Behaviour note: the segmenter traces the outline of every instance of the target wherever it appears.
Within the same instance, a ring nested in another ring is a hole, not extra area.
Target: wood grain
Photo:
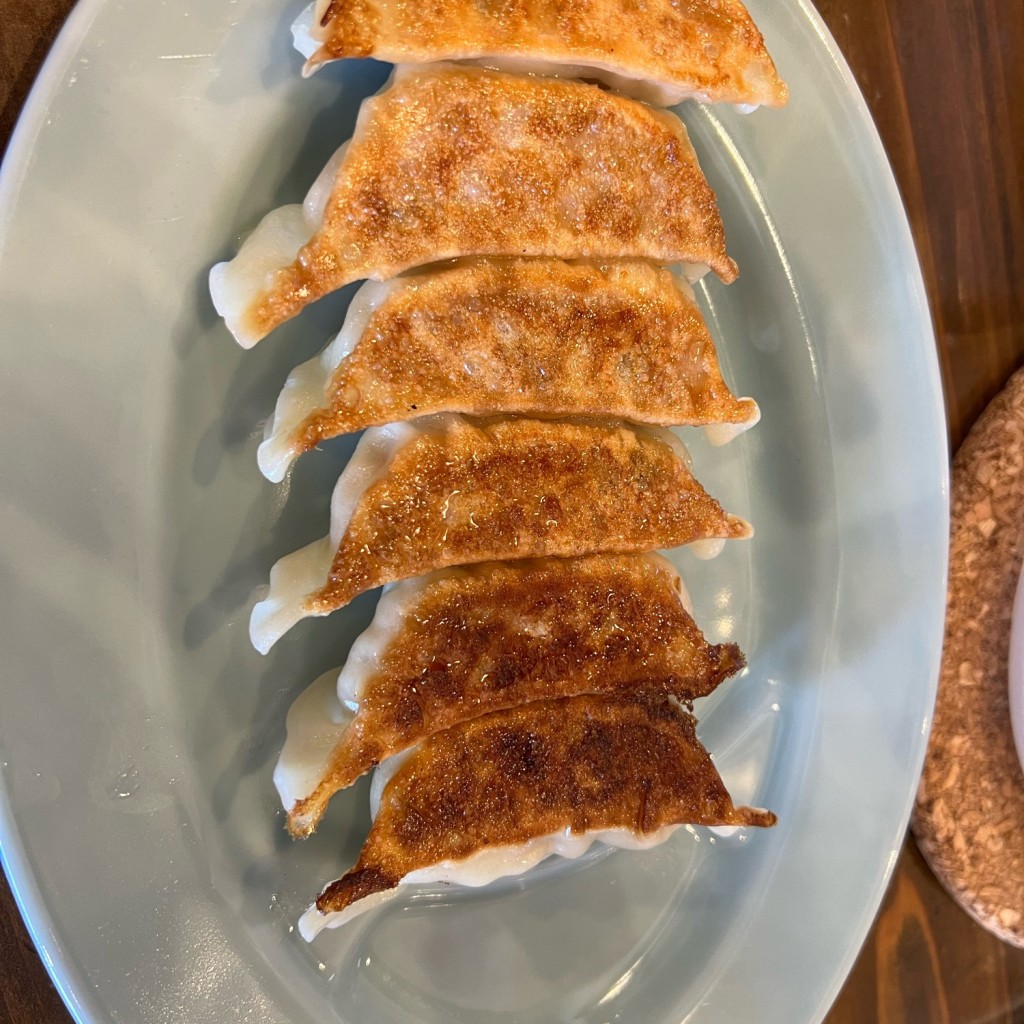
[[[46,972],[22,921],[4,878],[0,875],[0,1024],[66,1024],[70,1019]]]
[[[905,201],[926,280],[946,394],[952,447],[956,448],[979,413],[1024,359],[1024,68],[1024,4],[1016,0],[821,0],[817,5],[849,61],[875,119]]]
[[[1024,358],[1024,17],[1020,0],[985,0],[973,3],[937,0],[821,0],[817,4],[849,61],[874,116],[903,195],[924,271],[936,333],[953,449]],[[959,1024],[963,1022],[1024,1023],[1024,952],[1005,945],[967,918],[938,884],[909,840],[873,930],[828,1020],[830,1024]]]
[[[903,194],[923,267],[935,327],[954,449],[982,409],[1024,359],[1024,4],[1019,0],[817,0],[819,8],[845,54],[871,108]],[[1024,1024],[1024,952],[1005,946],[974,923],[945,894],[908,841],[873,930],[827,1021],[837,1024]],[[0,148],[4,147],[24,97],[72,0],[0,0]],[[0,1024],[65,1024],[70,1020],[35,954],[5,885],[0,884]]]
[[[75,0],[3,0],[0,4],[0,156],[4,152],[21,108],[41,65]]]

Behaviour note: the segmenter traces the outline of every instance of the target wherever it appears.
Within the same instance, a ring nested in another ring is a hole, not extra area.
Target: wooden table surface
[[[924,271],[935,326],[949,417],[951,446],[956,447],[981,410],[1024,359],[1024,8],[1023,0],[818,0],[818,6],[850,63],[875,118],[905,200]],[[972,922],[943,892],[908,839],[878,919],[828,1021],[837,1024],[1024,1024],[1024,951],[1005,946]],[[0,0],[0,147],[2,151],[32,81],[73,0]],[[70,1021],[34,950],[5,884],[0,878],[0,1024],[46,1024]]]

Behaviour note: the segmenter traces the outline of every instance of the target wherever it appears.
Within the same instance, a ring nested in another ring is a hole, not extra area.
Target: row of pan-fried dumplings
[[[210,272],[213,301],[239,343],[248,348],[321,296],[364,277],[339,334],[322,353],[289,376],[258,452],[260,470],[281,482],[294,459],[339,434],[366,430],[333,493],[328,536],[278,561],[250,622],[251,641],[262,654],[303,617],[328,615],[366,590],[385,585],[373,623],[354,645],[344,668],[319,678],[294,704],[275,780],[294,835],[314,830],[332,795],[375,767],[372,828],[357,866],[324,890],[299,925],[308,939],[420,881],[477,885],[524,870],[552,853],[578,857],[595,839],[632,849],[653,845],[682,825],[771,825],[771,812],[734,806],[686,710],[745,665],[736,645],[710,645],[693,621],[677,571],[652,551],[687,544],[706,556],[753,531],[703,490],[671,426],[701,426],[720,444],[758,422],[758,405],[729,391],[688,281],[712,269],[726,284],[736,277],[716,202],[679,117],[641,102],[726,101],[745,107],[783,105],[787,93],[746,10],[734,0],[513,0],[492,6],[475,0],[318,0],[292,30],[310,72],[331,59],[370,56],[402,63],[380,94],[364,102],[352,137],[326,166],[304,202],[266,216],[233,259]]]

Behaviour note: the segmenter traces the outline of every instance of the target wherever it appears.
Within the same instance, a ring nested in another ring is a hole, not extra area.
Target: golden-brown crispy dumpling
[[[435,261],[471,255],[545,255],[567,259],[641,257],[661,263],[682,262],[697,274],[710,267],[727,283],[738,275],[726,252],[724,232],[715,197],[701,171],[684,126],[676,116],[580,82],[518,76],[469,67],[443,64],[397,69],[389,86],[363,104],[353,137],[328,164],[302,206],[285,206],[266,217],[232,261],[214,266],[209,280],[214,304],[239,342],[247,348],[316,299],[360,278],[388,279],[404,270]]]
[[[363,435],[332,496],[331,535],[281,559],[272,569],[268,596],[254,607],[249,629],[254,646],[264,653],[302,617],[330,614],[365,590],[448,566],[486,561],[605,552],[637,552],[711,541],[716,552],[725,539],[748,537],[750,525],[724,511],[690,473],[681,443],[665,428],[629,428],[617,422],[604,423],[503,418],[475,422],[451,413],[371,429]]]
[[[626,94],[669,106],[686,99],[733,103],[746,108],[762,105],[776,107],[785,104],[788,94],[765,47],[763,37],[739,0],[648,0],[641,4],[620,0],[502,0],[501,4],[476,0],[432,0],[428,3],[410,3],[406,0],[319,0],[300,15],[293,28],[296,47],[307,57],[306,74],[328,61],[348,57],[370,57],[395,63],[480,59],[504,68],[598,79]]]
[[[260,468],[269,479],[280,482],[292,460],[329,437],[444,410],[469,414],[515,413],[538,416],[614,416],[641,423],[708,426],[713,443],[727,440],[756,423],[760,414],[753,399],[734,397],[721,377],[714,345],[688,285],[665,270],[638,260],[609,262],[478,258],[426,272],[405,274],[386,283],[368,282],[353,299],[342,330],[321,355],[298,367],[287,381],[258,452]]]

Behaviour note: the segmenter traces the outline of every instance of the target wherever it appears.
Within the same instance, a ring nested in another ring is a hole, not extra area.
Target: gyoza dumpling
[[[292,459],[332,436],[435,412],[616,416],[636,422],[669,425],[711,425],[712,441],[724,441],[755,423],[760,415],[753,399],[735,399],[722,379],[713,342],[687,283],[643,260],[600,264],[544,259],[474,259],[431,272],[405,275],[383,284],[369,281],[354,297],[341,332],[321,355],[297,368],[288,379],[259,450],[259,467],[270,480],[280,481]]]
[[[579,82],[509,75],[466,66],[435,65],[397,68],[389,86],[363,104],[352,140],[333,157],[301,206],[287,206],[267,215],[233,260],[213,267],[210,283],[214,304],[239,342],[247,348],[316,299],[359,278],[386,279],[417,265],[469,255],[544,255],[566,258],[644,257],[663,263],[685,262],[696,275],[710,267],[727,283],[737,276],[736,266],[726,253],[724,233],[714,194],[702,173],[682,122],[673,115]]]
[[[331,796],[380,762],[437,732],[479,715],[535,700],[591,693],[628,693],[642,687],[659,689],[685,703],[707,695],[745,664],[736,644],[709,645],[686,608],[682,581],[673,566],[658,554],[536,559],[443,570],[395,585],[384,592],[370,627],[355,641],[343,670],[326,673],[298,698],[288,715],[288,736],[274,775],[293,835],[308,835],[320,820]]]
[[[690,473],[681,443],[662,428],[632,429],[622,425],[511,418],[472,422],[454,414],[440,414],[410,423],[371,428],[362,437],[332,496],[330,535],[279,560],[271,571],[269,595],[254,607],[250,624],[251,641],[263,654],[302,617],[330,614],[365,590],[451,565],[555,555],[655,550],[708,539],[720,541],[750,536],[750,525],[722,510]]]
[[[347,57],[371,57],[396,64],[483,58],[502,68],[598,79],[630,95],[669,106],[688,98],[706,102],[724,101],[747,107],[784,105],[788,89],[779,79],[760,32],[739,0],[647,0],[642,5],[623,0],[513,0],[496,5],[467,0],[432,0],[428,3],[410,3],[405,0],[316,0],[292,26],[296,46],[308,60],[304,73],[309,74],[324,62]]]
[[[373,788],[380,794],[374,822],[356,865],[341,878],[327,886],[300,921],[300,931],[308,941],[324,927],[336,927],[394,895],[400,885],[443,881],[478,886],[503,876],[522,873],[552,853],[577,858],[596,840],[633,850],[662,843],[681,824],[771,827],[777,818],[769,811],[735,806],[709,756],[696,737],[695,720],[672,699],[658,693],[635,697],[581,696],[531,703],[482,716],[430,737],[419,746],[381,766]]]

